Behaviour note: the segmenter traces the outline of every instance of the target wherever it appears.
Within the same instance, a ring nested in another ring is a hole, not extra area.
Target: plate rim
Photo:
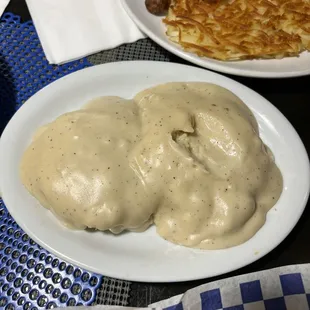
[[[248,70],[249,69],[240,69],[228,67],[225,66],[225,62],[218,61],[220,64],[209,62],[208,58],[196,58],[194,54],[185,51],[178,48],[171,42],[167,42],[160,37],[153,33],[153,32],[148,26],[141,22],[137,15],[131,9],[128,3],[131,0],[120,0],[124,9],[133,21],[143,33],[144,33],[153,41],[166,50],[175,55],[191,63],[206,69],[227,74],[238,76],[255,78],[260,79],[258,78],[274,79],[272,78],[283,79],[287,78],[300,77],[310,75],[310,68],[303,71],[289,71],[281,72],[273,71],[269,72]]]
[[[24,109],[27,109],[29,101],[31,102],[33,97],[40,96],[40,93],[54,84],[59,84],[61,80],[70,79],[72,75],[83,75],[86,70],[101,70],[101,68],[109,72],[107,67],[111,67],[115,70],[115,66],[120,66],[130,64],[134,66],[137,63],[144,65],[146,68],[149,63],[154,63],[154,65],[187,67],[188,69],[201,71],[208,76],[220,77],[223,80],[245,89],[246,91],[254,94],[267,103],[273,109],[278,113],[289,126],[300,145],[303,149],[303,152],[307,159],[307,164],[310,171],[308,154],[302,141],[296,130],[282,113],[266,99],[255,91],[244,85],[220,74],[205,70],[201,68],[197,68],[192,66],[174,63],[169,63],[157,61],[124,61],[122,62],[118,62],[110,63],[89,67],[75,72],[65,76],[51,83],[40,90],[25,102],[25,103],[14,115],[3,132],[0,141],[0,169],[3,164],[2,157],[2,137],[8,135],[10,131],[11,122],[22,114]],[[90,271],[101,274],[103,270],[100,271],[92,266],[87,266],[79,262],[72,258],[70,258],[45,243],[40,237],[32,233],[21,221],[21,219],[15,220],[15,210],[11,213],[10,207],[7,205],[7,209],[17,223],[32,239],[52,253],[64,260]],[[298,222],[306,206],[309,195],[310,188],[308,185],[308,190],[305,196],[303,205],[300,209],[300,213],[296,221],[292,224],[290,229],[278,240],[276,245],[261,254],[252,257],[245,262],[241,261],[239,265],[233,268],[229,268],[220,272],[212,274],[212,277],[225,274],[231,271],[236,270],[250,264],[264,256],[273,250],[287,237]],[[191,278],[176,277],[167,279],[158,278],[136,277],[133,274],[124,276],[124,279],[131,281],[150,282],[154,283],[165,282],[180,282],[189,281],[206,278],[206,277],[210,278],[210,276],[203,275],[199,277],[195,276]],[[104,275],[116,278],[120,278],[118,275],[104,271]],[[307,183],[310,184],[310,172],[307,179]],[[6,199],[4,192],[3,198],[4,204]]]

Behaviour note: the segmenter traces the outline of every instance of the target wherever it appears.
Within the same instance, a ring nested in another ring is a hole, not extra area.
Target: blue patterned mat
[[[60,306],[89,305],[93,303],[118,304],[122,305],[126,304],[129,296],[129,282],[105,278],[99,275],[88,272],[65,262],[44,250],[32,240],[20,229],[8,212],[0,198],[0,309],[10,310],[17,309],[50,309]],[[49,65],[45,57],[39,40],[32,22],[21,23],[19,17],[9,13],[5,13],[0,20],[0,135],[13,114],[26,100],[43,87],[61,77],[78,70],[92,65],[86,58],[59,66]]]

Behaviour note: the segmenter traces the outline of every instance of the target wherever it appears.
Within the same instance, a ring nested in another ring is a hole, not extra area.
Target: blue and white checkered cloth
[[[160,308],[166,310],[303,310],[310,309],[310,264],[303,264],[278,268],[226,279],[206,284],[190,290],[184,294],[150,305],[153,308]]]

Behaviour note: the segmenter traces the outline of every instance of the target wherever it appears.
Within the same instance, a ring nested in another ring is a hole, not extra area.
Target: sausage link
[[[150,13],[155,14],[155,15],[165,13],[168,9],[171,3],[171,0],[145,0],[145,5],[147,9]]]

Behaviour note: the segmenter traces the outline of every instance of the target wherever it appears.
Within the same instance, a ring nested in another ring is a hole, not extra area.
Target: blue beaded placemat
[[[88,272],[59,259],[45,250],[28,237],[15,222],[0,198],[0,309],[8,310],[19,309],[51,309],[57,307],[80,305],[103,304],[126,305],[128,301],[130,288],[130,282],[112,279]],[[46,85],[65,75],[92,65],[86,58],[59,66],[49,65],[45,57],[39,40],[32,22],[21,23],[20,17],[6,12],[0,20],[0,134],[17,109],[31,96]]]

